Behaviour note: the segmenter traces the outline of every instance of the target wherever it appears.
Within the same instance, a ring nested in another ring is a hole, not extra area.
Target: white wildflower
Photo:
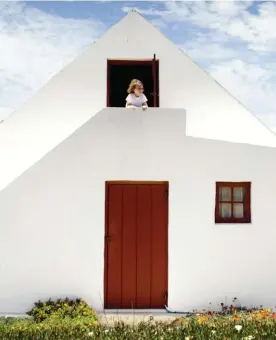
[[[217,332],[214,330],[212,330],[211,333],[214,334]]]
[[[88,333],[88,336],[93,336],[93,332],[92,331]]]
[[[190,337],[185,337],[185,340],[190,340]]]
[[[238,332],[242,329],[242,326],[240,325],[236,325],[235,328]]]

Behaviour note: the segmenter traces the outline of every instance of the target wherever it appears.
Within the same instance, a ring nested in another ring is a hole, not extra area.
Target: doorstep
[[[146,322],[153,318],[154,321],[167,323],[171,323],[176,319],[181,318],[186,316],[186,314],[176,313],[169,313],[165,310],[160,310],[105,310],[102,312],[98,312],[97,314],[100,324],[111,325],[117,322],[123,322],[127,324],[136,324],[140,322]]]

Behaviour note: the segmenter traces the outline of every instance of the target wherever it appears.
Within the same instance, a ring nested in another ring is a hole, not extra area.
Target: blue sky
[[[0,49],[5,52],[0,53],[0,119],[4,119],[30,97],[56,73],[77,56],[106,30],[122,18],[130,9],[135,8],[210,74],[265,123],[276,131],[276,31],[274,27],[276,20],[276,2],[264,1],[216,1],[146,2],[102,1],[98,2],[80,1],[59,2],[49,1],[0,2]]]

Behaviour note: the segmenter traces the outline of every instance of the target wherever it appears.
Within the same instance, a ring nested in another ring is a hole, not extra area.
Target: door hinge
[[[169,195],[168,190],[165,190],[164,196],[165,200],[168,200]]]
[[[166,292],[164,295],[164,302],[166,305],[167,301],[168,293]]]

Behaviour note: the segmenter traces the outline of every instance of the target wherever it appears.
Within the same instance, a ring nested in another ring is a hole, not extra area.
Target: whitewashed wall
[[[107,67],[107,59],[152,59],[155,53],[160,62],[160,108],[182,108],[187,110],[187,135],[208,138],[264,145],[276,145],[276,137],[245,109],[215,81],[141,16],[136,13],[130,13],[125,18],[106,33],[84,53],[54,77],[31,99],[9,118],[0,125],[0,158],[1,162],[0,177],[0,190],[22,173],[72,133],[106,105]]]
[[[46,156],[0,193],[0,224],[1,228],[0,249],[0,313],[25,313],[35,300],[61,296],[84,297],[95,309],[102,309],[103,294],[104,244],[104,200],[106,180],[169,180],[169,308],[180,310],[208,307],[209,302],[216,304],[237,296],[243,304],[253,304],[274,305],[276,300],[276,259],[274,249],[276,234],[276,212],[274,200],[276,188],[275,169],[275,149],[196,139],[185,136],[185,110],[151,109],[146,113],[121,109],[104,109],[67,140]],[[215,181],[252,181],[252,224],[240,225],[214,225]]]
[[[211,302],[213,307],[220,307],[221,302],[231,304],[234,297],[238,298],[242,304],[247,306],[262,305],[273,308],[276,304],[276,274],[274,269],[276,265],[275,247],[276,231],[276,215],[275,202],[276,180],[275,174],[276,166],[276,149],[200,139],[186,138],[183,155],[178,168],[171,161],[170,186],[170,244],[171,248],[170,257],[170,295],[169,302],[174,309],[190,309],[208,307]],[[214,224],[215,196],[215,185],[216,181],[252,181],[251,197],[252,219],[252,224]]]

